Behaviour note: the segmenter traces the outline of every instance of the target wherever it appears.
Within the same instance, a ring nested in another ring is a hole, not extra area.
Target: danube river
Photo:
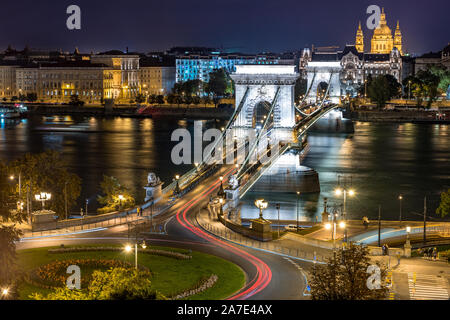
[[[439,192],[450,187],[450,130],[448,125],[436,125],[380,123],[370,123],[356,122],[354,134],[313,134],[309,136],[310,150],[302,164],[315,169],[320,174],[321,194],[301,194],[298,209],[301,220],[315,220],[323,210],[323,198],[327,197],[330,204],[338,207],[342,200],[335,197],[332,191],[336,187],[338,174],[344,174],[351,178],[356,195],[348,200],[348,218],[360,218],[365,215],[372,219],[378,216],[378,205],[382,205],[382,219],[399,219],[399,194],[403,195],[403,218],[420,220],[423,209],[423,197],[428,197],[428,214],[433,218],[437,217],[434,212],[439,202]],[[147,173],[155,172],[167,185],[175,175],[185,173],[191,166],[175,166],[171,161],[170,155],[174,142],[170,141],[172,130],[181,127],[188,128],[192,133],[193,121],[162,119],[106,118],[57,116],[26,119],[20,121],[0,123],[0,150],[2,159],[11,160],[28,152],[39,152],[49,149],[60,151],[69,164],[69,169],[78,174],[82,179],[82,193],[79,207],[87,199],[94,204],[103,175],[115,176],[136,194],[139,202],[143,200]],[[275,203],[281,203],[281,219],[296,219],[297,201],[295,194],[257,194],[269,201],[269,207],[265,212],[265,217],[276,218]],[[253,205],[255,194],[249,192],[244,199],[242,214],[243,218],[253,218],[258,214]],[[205,126],[213,126],[213,122],[205,122]]]

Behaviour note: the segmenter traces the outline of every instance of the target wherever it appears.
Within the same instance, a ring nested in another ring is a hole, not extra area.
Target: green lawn
[[[215,285],[211,288],[198,295],[190,297],[189,299],[224,299],[240,289],[245,284],[245,276],[242,270],[234,264],[223,259],[194,251],[190,260],[179,260],[169,257],[139,253],[138,256],[138,263],[150,269],[153,274],[152,283],[155,289],[168,296],[190,289],[201,280],[209,277],[213,273],[218,276],[218,280]],[[52,254],[48,253],[48,248],[18,250],[18,263],[21,267],[23,271],[28,272],[40,266],[56,260],[79,259],[93,259],[122,260],[134,264],[134,254],[126,254],[125,252],[101,251],[85,252],[63,253]],[[48,292],[48,290],[25,283],[19,287],[21,299],[28,299],[29,295],[34,292],[40,292],[44,294]],[[151,246],[152,249],[167,250],[190,254],[185,250],[173,248]],[[112,246],[110,244],[102,246]]]

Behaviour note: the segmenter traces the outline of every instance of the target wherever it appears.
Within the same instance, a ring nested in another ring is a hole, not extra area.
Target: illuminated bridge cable
[[[310,85],[306,92],[304,97],[300,103],[299,102],[300,107],[305,101],[309,95],[310,92],[315,79],[317,73],[317,69],[315,68],[314,67],[314,71],[312,80]],[[303,113],[296,105],[295,108],[299,113],[303,114]]]
[[[216,146],[220,143],[223,143],[224,138],[227,132],[232,125],[235,121],[237,117],[240,113],[244,105],[248,95],[250,89],[251,88],[247,87],[243,97],[240,102],[238,106],[234,111],[232,116],[228,122],[222,134],[220,139],[215,140],[214,147],[210,150],[215,150]],[[209,161],[212,156],[212,155],[211,151],[202,162],[199,167],[201,167]]]
[[[329,79],[327,89],[323,98],[319,104],[319,106],[316,110],[309,114],[305,114],[300,111],[302,115],[303,115],[307,118],[309,118],[318,112],[322,109],[323,105],[327,98],[329,94],[329,92],[331,85],[330,85],[332,77],[334,72],[332,71]],[[296,128],[302,125],[300,124],[306,120],[307,119],[302,119],[295,125]]]
[[[239,170],[237,174],[238,178],[238,180],[241,175],[241,173],[244,168],[245,167],[256,148],[259,141],[261,137],[261,133],[265,130],[273,112],[275,104],[277,102],[280,91],[280,87],[277,87],[277,89],[268,114],[265,120],[261,129],[257,134],[257,136],[254,142],[251,146],[251,148],[249,152]]]

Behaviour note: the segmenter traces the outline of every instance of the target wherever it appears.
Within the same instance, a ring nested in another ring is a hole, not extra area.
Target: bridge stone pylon
[[[255,124],[254,120],[256,108],[260,103],[265,103],[270,107],[279,89],[273,112],[273,132],[276,134],[282,132],[290,136],[295,125],[294,90],[295,83],[299,75],[295,70],[295,65],[236,65],[236,72],[230,74],[235,83],[236,108],[245,97],[241,110],[231,128],[240,136],[245,135],[247,130],[255,130]]]
[[[309,93],[306,99],[307,103],[314,103],[318,101],[317,92],[318,87],[321,82],[326,83],[329,87],[329,91],[328,95],[330,100],[334,103],[339,103],[341,92],[340,82],[339,75],[342,68],[341,63],[337,61],[312,61],[308,63],[306,68],[307,76],[307,88],[310,88]]]

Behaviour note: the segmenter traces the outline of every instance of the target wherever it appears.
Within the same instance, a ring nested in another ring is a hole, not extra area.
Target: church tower
[[[399,51],[401,55],[403,55],[402,46],[402,34],[399,25],[399,21],[397,21],[397,25],[394,36],[394,47],[396,47]]]
[[[387,25],[385,12],[383,7],[380,19],[379,24],[375,29],[371,42],[371,53],[381,53],[383,54],[391,52],[394,46],[394,43],[391,30]]]
[[[361,26],[361,22],[359,22],[359,26],[357,31],[356,38],[355,46],[358,52],[363,53],[364,51],[364,39],[363,32]]]

